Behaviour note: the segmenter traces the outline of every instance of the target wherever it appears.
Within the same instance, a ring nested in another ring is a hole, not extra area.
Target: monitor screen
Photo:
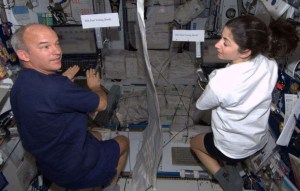
[[[93,54],[97,53],[97,50],[95,33],[94,29],[83,29],[81,25],[61,25],[57,26],[52,26],[53,29],[57,34],[59,38],[61,47],[64,55],[69,54]]]

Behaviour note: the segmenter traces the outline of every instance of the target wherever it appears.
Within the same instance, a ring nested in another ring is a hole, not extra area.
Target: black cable
[[[186,127],[182,129],[178,132],[170,139],[165,143],[164,144],[162,148],[163,148],[167,145],[180,133],[186,129],[188,128]]]
[[[145,191],[147,191],[151,188],[153,188],[153,185],[151,185],[147,188],[146,189]]]

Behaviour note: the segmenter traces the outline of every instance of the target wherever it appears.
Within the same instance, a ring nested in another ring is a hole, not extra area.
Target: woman
[[[233,165],[262,149],[268,140],[268,121],[272,96],[272,92],[277,80],[278,74],[278,67],[274,58],[280,58],[285,56],[296,48],[299,40],[295,27],[286,21],[282,20],[273,21],[268,28],[265,23],[256,17],[247,15],[235,18],[227,22],[222,32],[221,38],[215,45],[218,52],[218,58],[224,60],[228,60],[229,64],[224,68],[215,70],[209,75],[210,80],[205,90],[196,103],[196,107],[200,110],[205,110],[212,109],[212,132],[199,134],[191,140],[191,147],[204,166],[213,174],[225,191],[243,190],[243,182],[239,174],[232,165]],[[229,165],[222,167],[216,159],[220,159]]]

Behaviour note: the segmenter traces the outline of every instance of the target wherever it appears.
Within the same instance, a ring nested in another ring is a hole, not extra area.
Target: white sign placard
[[[113,27],[119,27],[120,25],[118,13],[108,13],[104,14],[97,14],[85,15],[81,15],[81,20],[83,29],[84,28],[94,28]]]
[[[203,42],[205,34],[204,35],[204,30],[173,30],[172,40],[175,41],[180,41],[197,42]]]

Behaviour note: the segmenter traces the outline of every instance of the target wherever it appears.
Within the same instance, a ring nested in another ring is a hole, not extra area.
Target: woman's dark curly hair
[[[241,16],[228,21],[225,25],[231,32],[235,41],[239,47],[239,51],[243,52],[250,49],[252,53],[250,57],[252,58],[259,54],[267,54],[271,58],[283,58],[288,54],[296,49],[299,39],[297,35],[296,26],[286,20],[280,19],[272,21],[268,27],[263,21],[256,17],[251,15],[244,15],[246,16]]]

